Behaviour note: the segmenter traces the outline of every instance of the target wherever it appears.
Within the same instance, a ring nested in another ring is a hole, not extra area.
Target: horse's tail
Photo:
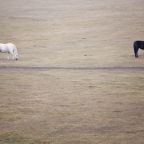
[[[135,57],[138,57],[138,51],[139,47],[138,46],[138,42],[136,40],[133,45]]]

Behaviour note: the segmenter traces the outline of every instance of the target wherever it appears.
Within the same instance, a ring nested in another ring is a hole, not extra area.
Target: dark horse
[[[135,41],[133,44],[134,52],[136,59],[138,56],[138,51],[139,49],[143,49],[144,51],[144,41]]]

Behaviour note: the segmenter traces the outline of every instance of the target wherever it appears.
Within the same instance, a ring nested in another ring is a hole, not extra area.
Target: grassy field
[[[143,112],[144,106],[144,76],[143,74],[144,52],[140,49],[138,59],[134,58],[132,45],[134,40],[144,40],[144,34],[143,26],[144,24],[143,12],[144,5],[142,0],[110,0],[101,0],[63,0],[59,1],[55,0],[24,0],[26,1],[15,0],[11,1],[7,0],[4,1],[0,0],[0,37],[1,43],[12,42],[17,45],[20,57],[18,61],[7,60],[7,54],[0,54],[0,144],[142,144],[144,140],[144,116]],[[40,68],[45,67],[45,69]]]

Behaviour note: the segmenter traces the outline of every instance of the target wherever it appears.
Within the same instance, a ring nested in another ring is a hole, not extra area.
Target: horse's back
[[[6,45],[9,47],[17,48],[15,47],[17,46],[12,43],[8,43]]]
[[[139,40],[134,42],[134,46],[141,49],[144,49],[144,41]]]
[[[16,48],[16,46],[12,43],[5,43],[7,44],[0,43],[0,52],[11,52],[15,50]]]
[[[16,46],[12,43],[5,43],[7,44],[0,43],[0,52],[4,53],[8,53],[12,55],[12,59],[18,60],[18,54]],[[9,58],[10,58],[10,57],[9,56]]]
[[[0,43],[0,46],[6,47],[7,46],[17,47],[12,43]]]

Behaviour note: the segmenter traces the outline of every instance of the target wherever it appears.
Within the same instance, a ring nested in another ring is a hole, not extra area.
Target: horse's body
[[[136,59],[138,56],[138,50],[140,49],[144,50],[144,41],[135,41],[133,44],[134,52]]]
[[[10,54],[12,59],[18,60],[18,54],[16,46],[12,43],[10,43],[4,44],[0,43],[0,52],[5,53],[9,53]],[[10,56],[7,58],[10,59]]]

